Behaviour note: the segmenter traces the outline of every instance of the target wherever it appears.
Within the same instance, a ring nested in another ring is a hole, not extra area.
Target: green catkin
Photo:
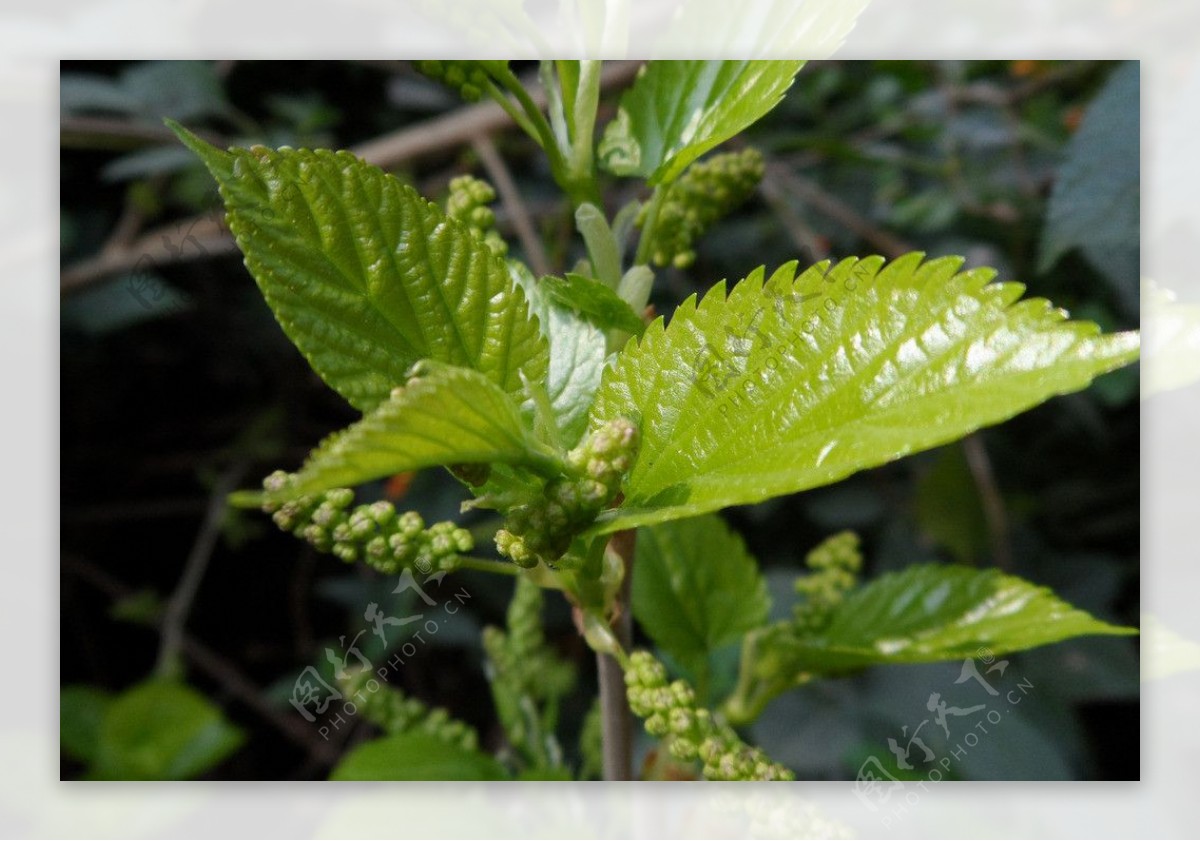
[[[487,81],[487,75],[483,66],[483,62],[462,60],[424,60],[417,62],[417,69],[425,75],[453,89],[465,100],[469,102],[478,101],[484,92]]]
[[[798,630],[808,633],[817,632],[826,625],[833,611],[842,601],[849,590],[856,586],[862,565],[859,536],[853,532],[845,531],[828,538],[807,554],[806,564],[813,572],[796,580],[795,589],[804,599],[793,610],[793,619]]]
[[[427,527],[417,512],[397,513],[391,502],[383,501],[351,507],[354,499],[352,490],[341,488],[318,494],[301,496],[283,503],[265,502],[262,508],[282,530],[293,533],[320,551],[330,553],[349,563],[361,560],[384,574],[393,574],[410,567],[422,573],[457,568],[459,555],[472,551],[474,543],[470,533],[448,520]],[[264,489],[272,495],[284,491],[295,481],[294,475],[277,470],[263,481]]]
[[[653,230],[650,254],[652,262],[660,266],[672,265],[678,268],[687,268],[695,259],[694,244],[711,225],[748,199],[763,176],[764,166],[761,154],[752,147],[741,151],[716,155],[705,161],[694,164],[670,187],[660,206]],[[644,210],[638,224],[645,224]]]
[[[455,719],[443,708],[431,708],[415,698],[408,697],[401,690],[386,685],[374,678],[369,670],[359,670],[351,673],[339,684],[343,694],[358,706],[358,711],[368,720],[389,734],[416,732],[429,734],[450,745],[472,752],[478,748],[478,734],[470,725]]]
[[[793,780],[795,775],[789,769],[770,760],[762,751],[743,742],[730,726],[720,721],[708,710],[697,706],[694,690],[680,679],[669,683],[665,667],[648,652],[638,651],[631,655],[625,677],[628,698],[632,712],[643,720],[647,733],[664,741],[672,756],[684,762],[696,761],[701,764],[705,778],[716,781],[769,780]]]
[[[568,453],[567,463],[572,475],[547,482],[539,499],[512,506],[506,513],[505,527],[496,533],[496,544],[499,553],[526,568],[542,563],[555,566],[569,549],[576,535],[592,521],[619,493],[622,479],[632,466],[639,442],[638,428],[626,418],[617,418],[601,426],[587,437],[583,443]]]
[[[470,175],[461,175],[451,180],[446,205],[446,215],[463,223],[475,236],[483,241],[491,251],[499,256],[504,256],[508,249],[507,244],[495,229],[495,213],[487,206],[496,200],[496,192],[488,182]]]
[[[558,657],[546,643],[542,624],[543,594],[538,585],[519,577],[506,615],[506,631],[490,625],[483,630],[482,642],[486,658],[486,668],[498,717],[509,742],[532,767],[561,766],[561,749],[553,735],[559,700],[574,688],[575,670],[571,662]]]

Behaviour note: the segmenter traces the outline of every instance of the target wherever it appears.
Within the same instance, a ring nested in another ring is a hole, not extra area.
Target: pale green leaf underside
[[[765,623],[770,608],[766,582],[742,540],[717,514],[664,523],[638,531],[632,597],[634,616],[654,642],[697,675],[707,670],[707,656],[715,650],[740,638],[744,633]]]
[[[604,515],[593,531],[600,533],[694,515],[828,484],[855,472],[960,438],[981,426],[998,423],[1053,396],[1085,388],[1095,376],[1136,359],[1140,340],[1136,332],[1101,335],[1095,323],[1070,321],[1043,299],[1018,300],[1025,288],[1017,283],[988,283],[994,272],[981,269],[958,273],[959,257],[922,262],[922,255],[912,253],[885,266],[882,258],[846,259],[832,268],[822,263],[794,278],[795,263],[783,266],[765,284],[761,268],[727,294],[722,281],[697,304],[694,295],[677,310],[667,328],[659,319],[607,369],[592,411],[592,425],[626,415],[641,425],[642,448],[626,482],[624,506]]]
[[[482,241],[406,185],[348,152],[255,148],[222,152],[173,125],[183,141],[202,158],[220,185],[231,229],[251,272],[283,328],[320,376],[363,412],[378,405],[417,360],[432,359],[477,370],[510,394],[521,394],[521,371],[534,380],[546,377],[548,351],[521,293],[512,281],[503,260],[491,252]]]
[[[558,426],[562,444],[566,447],[574,446],[586,428],[590,409],[599,384],[607,355],[606,338],[600,328],[576,315],[557,301],[541,279],[535,279],[525,266],[515,261],[510,261],[512,276],[524,291],[531,310],[536,316],[549,349],[549,367],[545,385]]]
[[[919,663],[977,656],[982,648],[997,656],[1085,635],[1134,635],[1138,631],[1100,621],[1060,599],[1048,589],[992,569],[982,571],[960,566],[919,565],[882,577],[850,593],[834,613],[828,626],[817,636],[779,641],[773,655],[784,659],[795,672],[830,673],[889,663]]]
[[[350,487],[397,473],[434,466],[467,463],[501,463],[539,465],[551,458],[527,433],[515,401],[478,371],[425,361],[418,366],[419,376],[398,390],[356,424],[327,438],[312,454],[280,499],[321,492],[335,487]]]
[[[645,65],[634,85],[621,97],[618,115],[606,128],[598,150],[604,166],[618,175],[646,177],[651,184],[672,182],[695,159],[750,126],[779,103],[804,61],[652,61]]]

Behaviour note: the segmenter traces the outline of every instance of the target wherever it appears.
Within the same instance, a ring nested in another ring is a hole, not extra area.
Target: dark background
[[[236,253],[193,218],[218,206],[208,175],[160,125],[170,115],[226,144],[350,147],[466,106],[403,62],[65,62],[62,67],[61,243],[65,282],[61,328],[61,682],[122,690],[151,673],[161,644],[153,623],[179,579],[218,478],[244,465],[244,488],[277,467],[293,470],[319,438],[355,419],[353,409],[318,380],[279,329]],[[653,299],[661,311],[722,278],[737,279],[758,265],[907,250],[960,254],[1111,330],[1137,326],[1137,248],[1102,257],[1082,246],[1045,261],[1048,196],[1079,149],[1071,143],[1095,98],[1119,67],[1113,62],[834,62],[808,64],[783,103],[743,138],[769,157],[764,189],[698,247],[698,262],[687,272],[662,272]],[[1105,376],[1086,392],[1058,399],[967,441],[854,476],[836,486],[727,512],[767,572],[781,614],[805,552],[831,532],[853,527],[863,536],[869,575],[932,559],[1006,567],[1109,621],[1137,624],[1139,522],[1137,369]],[[243,747],[206,776],[219,779],[323,778],[330,770],[326,744],[287,704],[293,681],[331,643],[364,627],[361,610],[370,600],[395,608],[392,580],[313,552],[254,512],[227,514],[188,622],[187,681],[217,703],[248,736]],[[1036,685],[1029,702],[961,764],[959,775],[976,779],[1138,779],[1138,668],[1136,640],[1092,637],[1017,655],[1011,668]],[[807,779],[851,779],[865,756],[886,754],[886,740],[925,717],[924,700],[958,665],[885,668],[795,691],[773,703],[749,735]],[[471,590],[471,605],[404,669],[397,686],[477,726],[486,745],[499,738],[482,669],[479,629],[502,621],[511,583],[488,576],[456,572],[455,584]],[[539,150],[515,130],[494,135],[558,270],[578,257],[568,206],[558,196]],[[486,174],[467,137],[392,167],[433,199],[457,173]],[[580,665],[579,687],[564,709],[563,741],[568,753],[595,687],[590,654],[576,637],[563,604],[550,597],[550,638]],[[371,490],[436,519],[456,517],[461,490],[431,470],[405,488],[397,481]],[[1137,96],[1107,102],[1108,118],[1137,130]],[[373,734],[358,721],[335,737],[338,750]],[[112,273],[93,270],[101,253],[135,263]],[[634,194],[630,183],[612,183],[609,212]],[[80,775],[81,766],[64,757],[63,778]]]

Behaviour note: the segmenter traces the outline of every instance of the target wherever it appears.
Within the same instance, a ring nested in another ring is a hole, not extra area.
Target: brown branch
[[[979,435],[974,433],[961,441],[968,467],[980,495],[985,520],[996,566],[1004,570],[1012,570],[1012,553],[1008,535],[1008,519],[1005,503],[994,476],[990,459]]]
[[[97,149],[130,150],[152,145],[160,145],[176,141],[175,135],[165,125],[120,118],[87,116],[64,116],[60,122],[60,143],[61,147]],[[214,132],[201,129],[196,134],[214,145],[224,146],[227,142],[222,136]]]
[[[312,730],[278,709],[253,682],[242,673],[233,663],[195,639],[185,634],[182,639],[181,650],[185,657],[210,678],[219,684],[233,697],[257,713],[285,737],[325,764],[333,764],[339,758],[335,745],[323,743]],[[88,583],[115,601],[126,598],[133,594],[133,590],[100,568],[80,558],[64,558],[64,566],[79,578]],[[155,627],[161,627],[161,620],[156,620]]]
[[[812,262],[818,262],[829,257],[829,250],[818,234],[808,225],[791,204],[776,180],[768,178],[759,183],[759,192],[787,231],[795,246],[802,251],[807,252]]]
[[[846,203],[821,189],[817,184],[797,175],[787,167],[774,163],[768,163],[766,169],[766,179],[774,179],[784,189],[869,243],[884,256],[893,259],[916,250],[900,239],[871,222]]]
[[[144,261],[160,267],[182,261],[233,253],[237,248],[217,217],[208,213],[153,230],[120,251],[88,258],[67,268],[62,272],[60,290],[64,296],[80,290],[101,279],[131,269]],[[514,128],[510,117],[493,101],[462,108],[419,124],[352,147],[350,151],[368,162],[387,169],[426,155],[440,153],[470,142],[476,137]],[[606,89],[623,85],[633,78],[641,62],[610,62],[603,70],[600,84]],[[545,95],[538,87],[529,94],[540,107],[545,107]]]
[[[549,263],[542,243],[532,223],[530,215],[510,172],[491,139],[484,134],[472,140],[472,145],[492,182],[509,217],[530,266],[536,276],[541,277],[550,273]]]
[[[176,659],[181,649],[185,625],[196,595],[218,541],[227,508],[227,498],[237,487],[247,468],[247,464],[239,463],[225,470],[212,489],[204,517],[185,564],[183,573],[177,586],[167,604],[162,617],[160,650],[156,669],[159,674],[171,674],[176,667]]]
[[[602,727],[602,748],[604,777],[605,781],[626,781],[634,779],[632,766],[633,730],[633,716],[629,706],[622,667],[612,655],[597,653],[597,659]],[[622,649],[628,651],[632,645],[632,611],[630,598],[636,530],[627,530],[615,534],[609,542],[608,550],[614,552],[622,561],[624,570],[620,591],[618,595],[613,630]]]

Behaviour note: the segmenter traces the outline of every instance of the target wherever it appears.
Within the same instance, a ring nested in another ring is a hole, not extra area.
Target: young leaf
[[[389,475],[439,465],[500,462],[539,467],[554,464],[552,456],[528,434],[516,403],[502,390],[477,371],[426,361],[415,367],[415,377],[357,423],[327,438],[313,453],[280,499],[354,485]]]
[[[200,156],[220,185],[231,228],[249,269],[283,328],[320,376],[355,406],[366,412],[380,404],[416,360],[430,359],[476,369],[511,395],[522,393],[521,372],[538,381],[547,375],[547,350],[520,290],[512,281],[503,260],[463,226],[391,176],[346,152],[263,148],[219,150],[169,122],[184,143]]]
[[[670,183],[694,160],[756,122],[779,103],[804,61],[653,61],[646,64],[634,85],[621,98],[617,117],[607,126],[598,151],[603,165],[617,175],[646,177],[651,184]]]
[[[640,530],[637,538],[632,597],[634,616],[655,643],[688,670],[702,692],[708,681],[709,655],[765,623],[770,608],[766,582],[741,539],[717,514],[690,519],[664,523]]]
[[[642,447],[625,485],[625,504],[597,523],[595,534],[680,518],[828,484],[855,472],[962,437],[981,426],[998,423],[1055,395],[1081,390],[1096,376],[1137,358],[1139,338],[1136,332],[1101,335],[1095,323],[1073,322],[1043,299],[1018,300],[1025,287],[1017,283],[988,284],[994,273],[983,268],[959,273],[960,257],[923,262],[913,253],[884,266],[882,258],[848,259],[831,268],[824,262],[795,277],[795,263],[783,266],[765,282],[761,268],[727,294],[722,281],[697,304],[694,296],[679,307],[667,328],[658,320],[607,369],[592,412],[592,426],[622,415],[641,425]]]
[[[588,321],[605,330],[615,328],[634,335],[640,335],[646,324],[615,291],[601,282],[570,272],[564,278],[549,276],[542,278],[539,282],[551,297],[561,305],[580,312]]]
[[[558,425],[562,445],[568,448],[576,444],[584,432],[595,393],[599,385],[607,354],[605,335],[598,327],[574,315],[570,310],[558,303],[548,288],[521,264],[510,261],[513,276],[522,288],[549,347],[549,368],[546,381],[546,388]]]
[[[450,744],[434,735],[417,731],[389,736],[363,743],[344,757],[332,773],[330,779],[341,781],[454,781],[503,780],[508,777],[503,767],[489,755]]]
[[[140,780],[190,779],[217,765],[240,746],[244,738],[240,730],[228,723],[221,711],[204,697],[187,686],[163,681],[151,681],[134,687],[112,701],[105,714],[97,735],[92,773],[99,779]]]
[[[736,722],[751,718],[773,697],[815,675],[840,674],[875,665],[924,663],[976,657],[983,648],[996,657],[1084,635],[1134,635],[1138,630],[1105,623],[1059,599],[1051,590],[993,569],[979,570],[962,566],[927,564],[888,574],[850,592],[833,611],[827,625],[815,634],[798,633],[787,621],[753,633],[747,639],[739,688],[726,710]]]

